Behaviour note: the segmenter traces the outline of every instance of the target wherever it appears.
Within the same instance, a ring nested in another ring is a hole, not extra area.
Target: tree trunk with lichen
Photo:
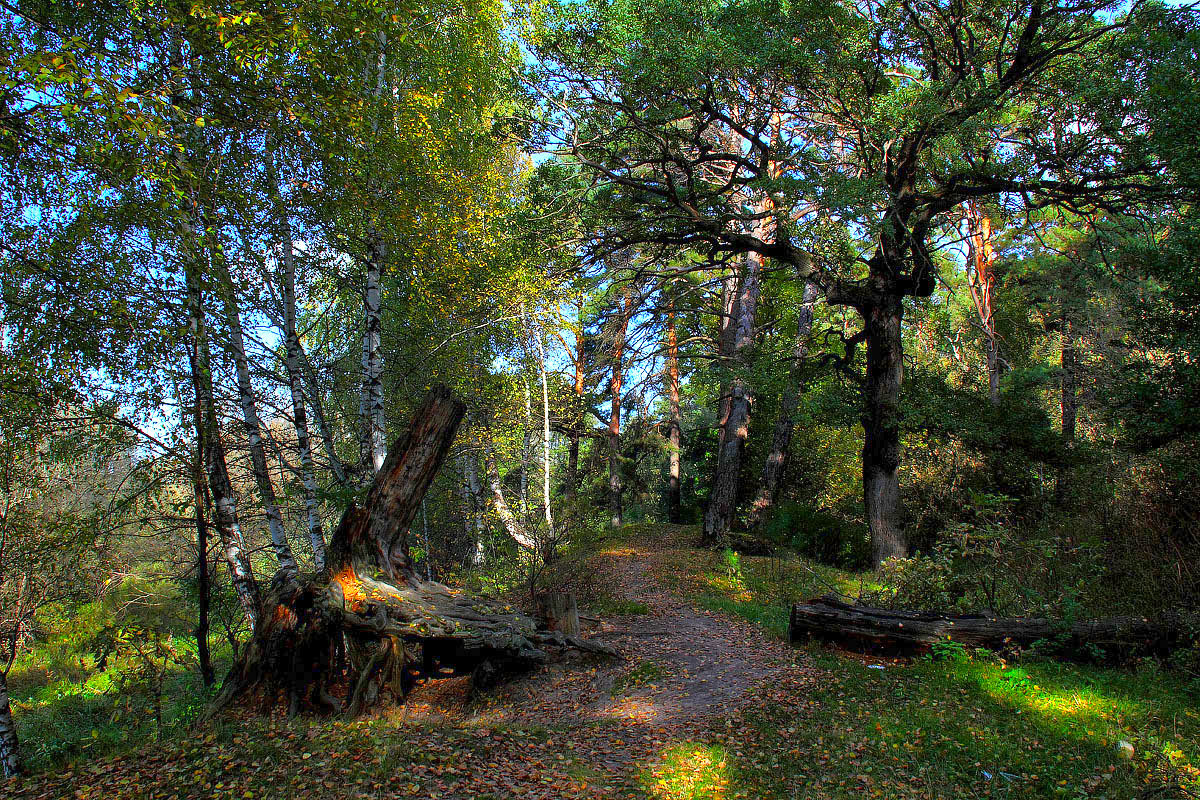
[[[385,697],[402,700],[407,677],[417,666],[473,673],[480,679],[545,663],[551,648],[572,648],[611,655],[609,648],[557,632],[540,630],[533,618],[496,610],[438,583],[419,579],[408,556],[407,533],[424,495],[447,454],[465,407],[444,387],[437,387],[426,397],[409,430],[392,447],[361,505],[348,507],[330,541],[327,569],[314,575],[278,575],[263,604],[263,613],[247,648],[226,679],[216,710],[236,701],[260,703],[269,708],[286,697],[291,712],[317,707],[355,716]]]

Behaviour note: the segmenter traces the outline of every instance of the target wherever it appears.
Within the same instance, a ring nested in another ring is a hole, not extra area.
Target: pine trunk
[[[968,267],[967,282],[983,334],[988,380],[989,401],[994,407],[1000,404],[1000,366],[999,341],[995,323],[994,296],[995,279],[992,270],[994,259],[991,219],[980,209],[978,203],[971,201],[966,206],[966,215],[968,227]]]
[[[907,557],[908,551],[902,520],[898,475],[900,456],[899,401],[903,377],[902,322],[902,297],[891,297],[870,305],[864,311],[867,340],[867,355],[865,391],[864,440],[862,455],[864,502],[875,565],[894,557]]]
[[[620,528],[623,523],[620,439],[623,378],[623,357],[626,333],[632,305],[632,290],[627,288],[624,297],[622,308],[614,329],[610,385],[610,418],[607,432],[610,528]]]
[[[744,376],[754,339],[756,314],[760,290],[760,273],[763,259],[756,252],[746,256],[745,270],[740,282],[736,305],[737,313],[736,322],[732,337],[732,361],[737,373],[731,382],[727,412],[720,439],[717,466],[704,523],[704,541],[711,545],[724,543],[731,529],[736,509],[738,487],[746,441],[748,437],[752,400],[752,389]]]
[[[762,521],[764,515],[777,501],[790,452],[790,447],[795,425],[794,417],[805,389],[803,381],[803,366],[808,354],[814,309],[818,291],[816,284],[810,281],[805,284],[802,305],[799,312],[796,339],[793,351],[793,359],[773,430],[771,449],[764,463],[760,476],[758,493],[753,503],[747,522],[752,526]]]
[[[669,413],[669,452],[667,502],[668,521],[677,525],[681,520],[681,468],[682,424],[680,405],[680,377],[678,359],[678,345],[675,324],[674,304],[672,299],[669,305],[667,320],[667,338],[668,360],[667,368]]]

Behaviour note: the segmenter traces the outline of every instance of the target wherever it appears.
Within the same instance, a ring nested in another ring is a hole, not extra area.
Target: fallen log
[[[922,652],[937,642],[950,640],[966,646],[1002,651],[1022,649],[1044,641],[1052,651],[1064,656],[1096,658],[1102,650],[1105,658],[1124,658],[1141,655],[1164,654],[1187,643],[1189,637],[1181,620],[1126,616],[1070,623],[1042,618],[1007,618],[979,615],[948,615],[931,612],[895,610],[848,604],[829,596],[792,606],[787,637],[793,643],[814,637],[898,652]]]
[[[211,712],[254,698],[268,708],[286,697],[291,714],[306,707],[357,715],[387,694],[400,701],[415,672],[470,673],[484,684],[506,672],[527,669],[546,662],[552,652],[569,649],[616,656],[610,647],[562,632],[542,630],[534,619],[419,577],[409,558],[407,533],[423,497],[446,456],[465,408],[444,386],[431,391],[415,415],[409,431],[395,442],[361,505],[350,504],[330,541],[326,570],[310,575],[278,574],[265,598],[253,636],[229,673]]]

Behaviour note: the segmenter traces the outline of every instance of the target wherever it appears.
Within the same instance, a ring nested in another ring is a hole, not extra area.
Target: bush
[[[832,514],[799,503],[787,503],[779,505],[764,525],[764,535],[770,542],[786,546],[800,554],[822,563],[849,569],[858,569],[869,565],[871,556],[869,539],[865,526],[854,524]]]

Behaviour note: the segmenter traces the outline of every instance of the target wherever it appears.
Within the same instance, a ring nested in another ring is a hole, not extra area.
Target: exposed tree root
[[[367,496],[365,507],[350,506],[330,542],[328,570],[314,575],[279,574],[267,595],[252,638],[226,679],[212,712],[236,702],[256,702],[269,709],[285,698],[291,714],[306,709],[358,715],[385,697],[402,701],[410,678],[419,673],[471,673],[478,683],[488,683],[503,674],[527,670],[547,662],[553,653],[569,649],[609,656],[618,654],[602,644],[540,628],[535,619],[453,591],[440,583],[418,580],[408,560],[406,531],[449,447],[464,407],[442,386],[430,393],[414,420],[411,430],[394,445]]]

